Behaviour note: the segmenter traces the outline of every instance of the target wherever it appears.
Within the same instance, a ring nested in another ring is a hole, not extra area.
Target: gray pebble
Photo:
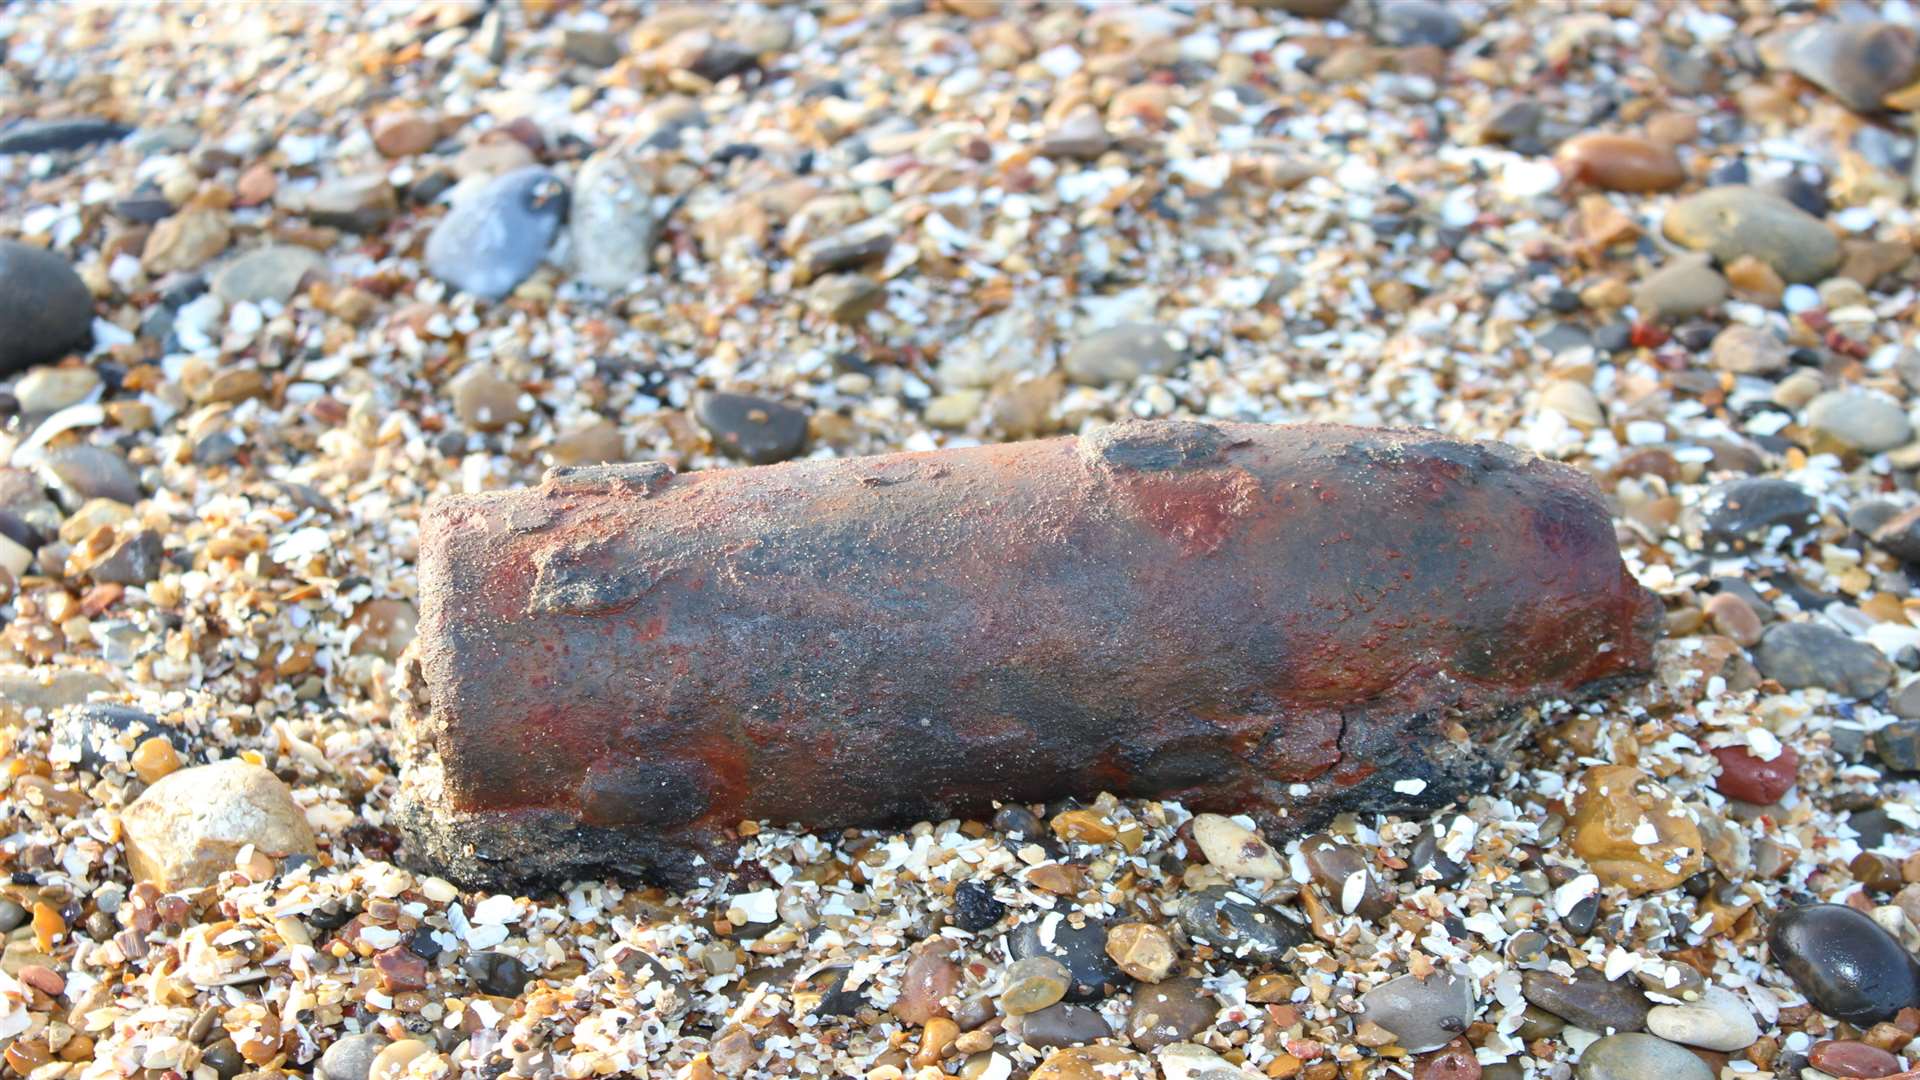
[[[1461,1034],[1472,1021],[1477,1007],[1472,980],[1459,971],[1435,971],[1424,979],[1412,974],[1400,976],[1368,991],[1360,997],[1361,1017],[1393,1033],[1402,1047],[1415,1054],[1439,1048]]]
[[[1753,651],[1754,664],[1763,675],[1776,680],[1789,689],[1820,687],[1854,698],[1868,698],[1889,686],[1895,674],[1891,663],[1878,648],[1852,638],[1838,630],[1820,623],[1780,623],[1769,628]]]
[[[1698,1002],[1675,1005],[1657,1005],[1648,1012],[1647,1027],[1652,1034],[1674,1042],[1720,1052],[1732,1052],[1744,1049],[1758,1040],[1760,1031],[1746,1004],[1735,994],[1723,988],[1709,986]]]
[[[77,498],[69,500],[76,506],[88,499],[105,498],[129,505],[138,503],[144,494],[136,473],[120,454],[104,447],[88,445],[76,445],[53,451],[46,456],[45,463],[61,486]]]
[[[529,166],[495,178],[456,205],[434,228],[426,244],[426,266],[433,275],[455,287],[492,301],[505,297],[542,263],[567,213],[568,191],[555,175],[539,166]]]
[[[1703,544],[1712,552],[1743,552],[1770,547],[1775,543],[1777,529],[1787,538],[1805,533],[1818,519],[1818,507],[1812,496],[1791,481],[1772,478],[1743,478],[1716,486],[1708,494],[1696,512]]]
[[[1086,1006],[1057,1003],[1049,1007],[1008,1019],[1008,1031],[1022,1042],[1037,1048],[1055,1048],[1094,1042],[1112,1035],[1111,1029],[1099,1011]]]
[[[1714,1080],[1714,1073],[1703,1061],[1687,1049],[1653,1036],[1639,1033],[1622,1033],[1599,1039],[1586,1048],[1576,1066],[1577,1080]]]
[[[1806,419],[1809,426],[1852,448],[1868,454],[1877,453],[1903,446],[1912,439],[1913,430],[1905,409],[1898,400],[1882,392],[1861,387],[1845,387],[1820,394],[1809,403],[1806,410]]]
[[[390,1041],[377,1033],[363,1033],[346,1036],[334,1042],[321,1057],[316,1073],[317,1080],[367,1080],[374,1060]]]
[[[1190,939],[1210,946],[1233,957],[1263,960],[1279,960],[1291,949],[1307,940],[1306,930],[1297,922],[1273,908],[1256,904],[1225,886],[1214,886],[1194,895],[1182,906],[1178,917],[1180,925]]]
[[[1098,331],[1082,339],[1067,351],[1062,359],[1062,365],[1070,380],[1087,385],[1126,384],[1146,375],[1161,375],[1172,371],[1185,361],[1187,353],[1187,337],[1178,330],[1154,324],[1127,323]]]

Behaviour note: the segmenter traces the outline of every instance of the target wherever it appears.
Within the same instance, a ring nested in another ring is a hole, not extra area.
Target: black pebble
[[[1575,904],[1564,918],[1563,923],[1567,930],[1577,938],[1583,938],[1591,933],[1599,914],[1599,897],[1594,895],[1589,895]]]
[[[954,894],[955,906],[952,918],[955,925],[964,930],[975,933],[985,930],[998,923],[1007,911],[1006,905],[994,899],[991,888],[983,883],[969,880],[957,886]]]
[[[518,997],[531,977],[527,969],[518,959],[503,953],[488,951],[474,954],[462,962],[462,969],[476,984],[482,992],[492,996],[510,998]]]
[[[407,942],[407,948],[416,955],[427,961],[433,961],[442,951],[442,946],[434,940],[429,929],[423,926],[413,931]]]
[[[1868,916],[1847,906],[1817,903],[1785,911],[1776,919],[1769,937],[1770,954],[1808,999],[1830,1016],[1863,1028],[1888,1019],[1920,997],[1920,971],[1900,943]]]
[[[1047,956],[1057,960],[1067,967],[1072,980],[1064,999],[1073,1002],[1099,1001],[1130,981],[1114,964],[1106,952],[1107,931],[1103,925],[1089,921],[1076,929],[1067,918],[1043,918],[1017,926],[1008,938],[1009,952],[1015,960],[1036,956]],[[1053,924],[1051,946],[1043,944],[1041,930],[1048,921]]]

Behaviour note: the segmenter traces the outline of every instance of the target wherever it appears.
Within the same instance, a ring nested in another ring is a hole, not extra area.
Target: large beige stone
[[[148,881],[167,891],[200,887],[213,883],[221,872],[234,868],[237,854],[248,845],[276,860],[296,853],[316,855],[315,836],[287,786],[267,769],[236,758],[173,772],[146,790],[122,815],[130,868],[137,880]]]

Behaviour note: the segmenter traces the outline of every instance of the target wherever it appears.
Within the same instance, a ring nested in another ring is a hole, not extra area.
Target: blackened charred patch
[[[710,798],[696,778],[706,769],[700,762],[652,762],[612,763],[589,771],[581,787],[581,819],[589,825],[671,827],[695,820],[707,810]]]

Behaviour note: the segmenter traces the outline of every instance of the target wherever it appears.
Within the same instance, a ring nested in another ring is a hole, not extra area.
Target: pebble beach
[[[1839,0],[1290,0],[1166,3],[897,0],[667,4],[410,2],[15,4],[0,10],[0,1076],[51,1080],[856,1077],[879,1080],[1871,1080],[1920,1074],[1920,239],[1920,5]],[[1128,417],[1412,427],[1513,446],[1586,472],[1606,501],[1627,568],[1665,609],[1650,678],[1536,706],[1506,775],[1433,816],[1344,815],[1311,836],[1265,834],[1254,820],[1110,794],[908,827],[809,834],[777,821],[740,821],[737,859],[686,887],[597,879],[527,894],[468,889],[420,869],[391,818],[419,597],[420,516],[429,497],[531,487],[552,467],[659,460],[680,472],[1086,434]]]

